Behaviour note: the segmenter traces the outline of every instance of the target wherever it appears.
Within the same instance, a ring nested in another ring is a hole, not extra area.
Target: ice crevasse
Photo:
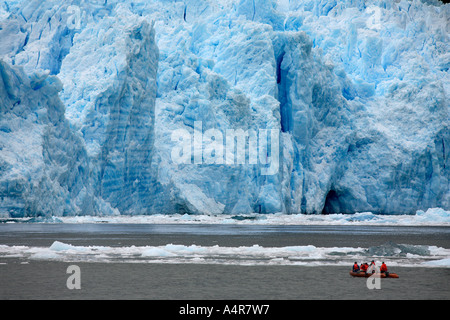
[[[14,0],[0,3],[0,216],[133,215],[159,213],[230,214],[259,213],[351,213],[412,214],[437,207],[450,211],[449,158],[450,142],[448,93],[450,60],[449,37],[450,5],[435,1],[295,1],[283,0],[163,1],[34,1]],[[173,158],[181,140],[173,138],[176,132],[183,132],[188,153],[182,162]]]

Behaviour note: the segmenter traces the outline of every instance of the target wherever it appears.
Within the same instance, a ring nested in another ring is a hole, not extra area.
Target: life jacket
[[[353,271],[358,271],[360,269],[358,265],[358,264],[355,263],[353,266]]]
[[[380,268],[380,271],[385,272],[387,271],[387,267],[386,264],[382,264]]]
[[[361,267],[362,272],[363,271],[367,271],[368,267],[367,264],[362,264]]]

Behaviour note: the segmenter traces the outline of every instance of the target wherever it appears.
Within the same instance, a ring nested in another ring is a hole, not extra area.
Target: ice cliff
[[[62,2],[17,0],[0,2],[0,216],[140,214],[165,213],[231,214],[254,213],[351,213],[368,211],[386,214],[408,214],[434,207],[450,210],[449,159],[450,140],[448,99],[450,58],[449,35],[450,5],[435,1],[333,1],[251,0],[119,1],[75,0]],[[176,161],[181,139],[185,143],[190,139],[182,161]]]

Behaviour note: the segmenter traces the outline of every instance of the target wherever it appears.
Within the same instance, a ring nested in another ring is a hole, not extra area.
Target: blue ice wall
[[[450,57],[448,26],[450,7],[439,2],[405,1],[291,1],[287,0],[177,1],[35,1],[6,1],[0,4],[0,45],[1,71],[0,102],[0,216],[183,213],[211,214],[232,213],[350,213],[368,211],[385,214],[410,213],[434,207],[450,210],[449,173],[449,75]],[[192,142],[188,161],[179,164],[172,156],[181,143],[172,137],[177,132],[187,133]],[[226,135],[231,132],[243,134],[247,141],[232,151],[244,150],[244,159],[227,162],[225,157],[237,155],[226,149]],[[224,147],[223,161],[211,161],[211,147]],[[277,133],[268,143],[276,153],[276,157],[262,142],[260,133]]]

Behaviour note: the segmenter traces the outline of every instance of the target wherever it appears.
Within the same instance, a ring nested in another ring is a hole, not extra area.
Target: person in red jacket
[[[367,273],[368,268],[368,264],[366,263],[362,263],[361,266],[361,268],[360,268],[362,272]]]
[[[387,273],[388,270],[386,265],[383,261],[380,268],[380,273]]]
[[[352,271],[355,272],[359,272],[360,271],[360,267],[358,265],[356,261],[353,266],[353,267]]]

